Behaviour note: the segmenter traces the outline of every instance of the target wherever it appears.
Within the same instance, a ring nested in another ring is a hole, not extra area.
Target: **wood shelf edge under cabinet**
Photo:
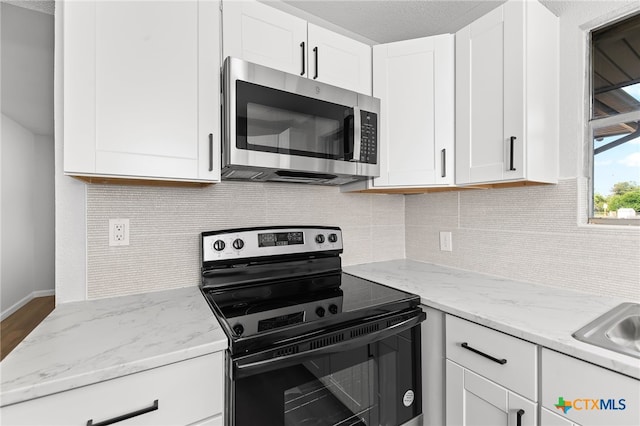
[[[420,187],[378,188],[372,188],[348,191],[343,191],[341,192],[360,193],[391,194],[419,194],[426,193],[447,192],[471,190],[493,189],[518,187],[533,186],[555,185],[555,183],[531,181],[516,181],[512,182],[489,183],[479,184],[472,184],[461,186],[431,187]]]
[[[167,187],[206,187],[215,184],[215,182],[205,182],[189,181],[173,180],[145,179],[138,178],[118,177],[89,176],[75,175],[67,175],[69,176],[89,184],[115,185],[132,186],[144,186]]]

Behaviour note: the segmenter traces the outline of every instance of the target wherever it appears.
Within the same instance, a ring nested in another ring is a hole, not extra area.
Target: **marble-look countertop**
[[[15,349],[0,364],[0,406],[7,405],[111,379],[226,349],[228,345],[227,338],[197,286],[173,290],[96,300],[61,304]]]
[[[640,380],[640,360],[576,340],[572,334],[610,309],[626,301],[610,297],[596,296],[578,292],[521,282],[432,264],[408,260],[396,260],[384,262],[356,265],[343,268],[345,272],[386,285],[420,295],[422,304],[492,328],[554,350],[636,378]]]

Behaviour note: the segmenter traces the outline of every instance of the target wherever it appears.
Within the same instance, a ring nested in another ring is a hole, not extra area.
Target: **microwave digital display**
[[[270,233],[258,234],[258,246],[261,247],[286,246],[289,245],[304,244],[304,239],[303,232],[282,232],[278,233]]]

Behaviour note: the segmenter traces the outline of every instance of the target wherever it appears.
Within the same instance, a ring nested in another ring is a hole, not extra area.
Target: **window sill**
[[[639,217],[633,218],[623,219],[613,218],[595,217],[589,218],[588,224],[603,225],[628,226],[640,226],[640,215]]]

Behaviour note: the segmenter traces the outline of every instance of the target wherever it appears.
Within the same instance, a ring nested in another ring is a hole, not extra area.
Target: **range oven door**
[[[339,176],[379,176],[377,140],[377,125],[379,110],[379,100],[371,97],[232,58],[227,58],[224,67],[225,131],[223,157],[223,168],[248,168],[298,171]]]
[[[383,329],[373,321],[358,324],[346,330],[335,331],[292,345],[275,348],[255,355],[229,360],[233,379],[229,381],[229,423],[234,426],[277,425],[289,426],[298,425],[358,425],[377,426],[422,425],[420,351],[420,323],[426,316],[418,307],[412,314],[397,318],[386,318],[382,321],[387,326]]]

